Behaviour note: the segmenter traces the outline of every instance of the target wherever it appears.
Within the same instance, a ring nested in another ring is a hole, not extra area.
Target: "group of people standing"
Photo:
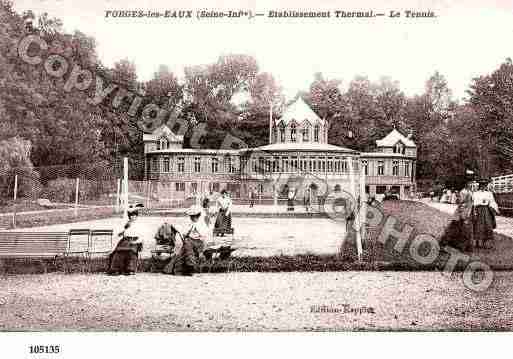
[[[459,194],[458,206],[456,212],[457,222],[459,223],[460,231],[466,248],[470,250],[477,248],[485,248],[489,249],[493,247],[493,231],[496,227],[496,217],[499,213],[499,209],[492,192],[488,190],[488,180],[480,180],[478,189],[472,192],[472,182],[468,182]]]
[[[214,231],[217,235],[222,236],[231,231],[232,222],[231,217],[232,202],[228,192],[224,189],[218,199],[210,196],[204,198],[201,205],[193,205],[185,212],[190,220],[187,230],[182,234],[173,225],[166,223],[162,224],[157,231],[155,238],[158,249],[152,253],[152,258],[161,268],[164,273],[179,275],[192,275],[197,269],[200,260],[209,254],[207,244],[211,241]],[[112,275],[124,274],[128,275],[135,274],[137,267],[138,256],[142,249],[142,236],[144,232],[138,227],[142,226],[137,220],[139,212],[137,208],[128,208],[128,221],[123,230],[119,235],[120,239],[114,250],[109,257],[109,266],[108,273]],[[211,204],[215,199],[215,205]]]

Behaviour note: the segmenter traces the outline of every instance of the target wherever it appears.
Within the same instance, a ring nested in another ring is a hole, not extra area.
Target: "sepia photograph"
[[[422,0],[408,1],[243,1],[0,0],[0,341],[14,331],[27,334],[23,357],[65,357],[58,342],[30,342],[36,333],[154,333],[339,332],[510,332],[513,328],[513,6],[509,1]]]

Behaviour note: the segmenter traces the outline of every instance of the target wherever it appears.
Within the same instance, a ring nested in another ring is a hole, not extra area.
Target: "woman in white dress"
[[[477,247],[488,248],[492,248],[492,242],[494,238],[493,231],[496,227],[496,215],[499,214],[499,209],[492,192],[487,189],[488,181],[482,179],[479,183],[479,189],[473,193],[473,221],[474,235]]]
[[[219,209],[215,226],[216,233],[220,236],[222,236],[230,230],[232,226],[231,212],[232,202],[230,197],[227,191],[223,190],[221,193],[221,197],[218,198],[217,202]]]

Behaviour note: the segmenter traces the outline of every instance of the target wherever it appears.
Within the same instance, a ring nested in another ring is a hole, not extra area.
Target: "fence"
[[[495,177],[492,178],[491,187],[492,185],[492,190],[496,193],[509,193],[513,192],[513,174],[508,175]]]
[[[62,166],[28,167],[11,168],[0,173],[0,228],[16,227],[18,221],[32,221],[36,224],[51,224],[50,216],[60,217],[65,221],[74,218],[83,217],[85,212],[93,210],[104,215],[115,213],[119,211],[120,176],[120,164],[110,165],[102,163],[86,163]]]

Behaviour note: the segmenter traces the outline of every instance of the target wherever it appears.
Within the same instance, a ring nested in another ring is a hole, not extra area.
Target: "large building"
[[[146,166],[146,178],[155,181],[159,198],[164,200],[190,197],[196,193],[203,193],[210,190],[219,191],[225,188],[229,190],[234,198],[247,198],[251,189],[264,198],[273,198],[285,194],[292,186],[300,196],[307,187],[320,195],[332,191],[349,190],[360,178],[364,178],[366,194],[378,196],[387,192],[394,192],[404,199],[416,190],[415,174],[416,156],[416,145],[410,138],[403,135],[395,129],[384,138],[376,142],[377,152],[360,152],[347,148],[328,144],[329,124],[314,112],[300,97],[287,108],[281,117],[270,126],[269,144],[258,148],[226,149],[183,149],[183,136],[175,135],[166,125],[162,125],[151,134],[144,134],[144,143]]]

